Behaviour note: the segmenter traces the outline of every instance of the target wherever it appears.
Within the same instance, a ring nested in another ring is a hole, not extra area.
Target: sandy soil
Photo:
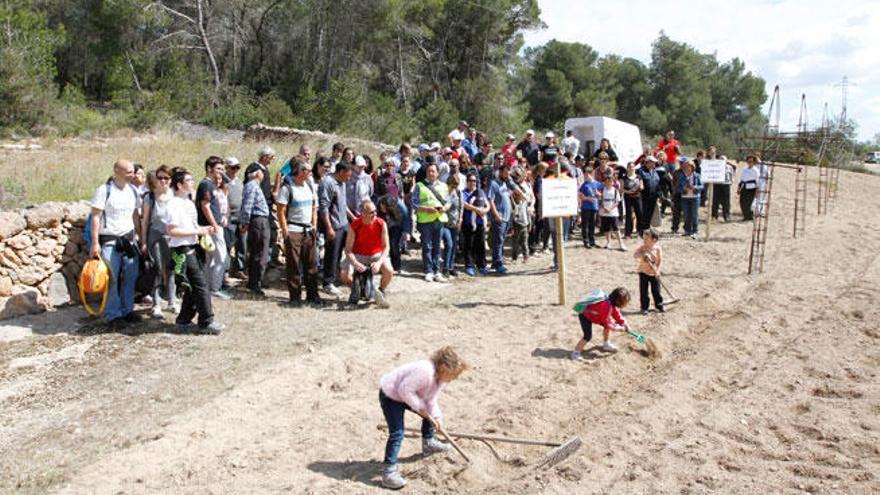
[[[241,299],[216,305],[219,318],[233,325],[219,338],[176,335],[155,324],[146,324],[134,335],[96,333],[75,309],[63,318],[76,335],[41,331],[0,343],[0,491],[82,493],[377,493],[384,438],[377,398],[377,378],[391,367],[423,356],[445,343],[457,346],[475,368],[444,391],[441,401],[449,430],[559,440],[579,435],[585,445],[565,462],[545,471],[531,469],[548,448],[496,444],[500,461],[480,442],[460,441],[474,461],[468,466],[454,453],[422,459],[415,438],[404,442],[402,468],[412,493],[880,493],[880,370],[878,287],[880,280],[880,219],[852,213],[877,211],[879,177],[842,173],[841,194],[826,217],[816,217],[812,185],[806,239],[790,239],[793,175],[780,169],[777,177],[764,275],[746,276],[750,223],[715,224],[711,242],[664,238],[667,261],[665,282],[683,301],[667,314],[630,315],[636,328],[655,339],[665,355],[657,362],[646,358],[632,339],[615,336],[622,350],[614,356],[592,351],[584,364],[566,359],[580,332],[570,308],[556,306],[556,276],[545,271],[551,258],[538,256],[506,277],[462,280],[444,287],[405,277],[394,281],[391,310],[288,309],[278,304],[285,295],[277,286],[274,300],[258,303]],[[620,284],[638,292],[630,253],[583,250],[573,243],[568,247],[570,297]]]

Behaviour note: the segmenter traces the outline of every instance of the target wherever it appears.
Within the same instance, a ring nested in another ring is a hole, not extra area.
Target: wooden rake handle
[[[436,421],[429,415],[425,418],[431,422],[435,429],[443,436],[446,441],[450,443],[459,454],[469,463],[470,459],[463,451],[455,441],[454,439],[449,436],[440,424]]]
[[[457,438],[508,443],[517,444],[554,447],[560,447],[564,443],[541,440],[536,440],[502,436],[466,433],[450,432],[446,432],[449,436]],[[416,428],[405,428],[405,431],[412,433],[420,433],[420,430]],[[386,425],[379,425],[379,429],[386,429]]]

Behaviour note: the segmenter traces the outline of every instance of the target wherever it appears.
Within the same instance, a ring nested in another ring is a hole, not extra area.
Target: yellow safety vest
[[[419,199],[420,206],[431,207],[439,207],[443,205],[428,187],[425,182],[418,183]],[[417,223],[430,223],[436,221],[444,223],[448,222],[448,217],[446,213],[428,212],[417,210]],[[438,181],[434,187],[437,192],[445,201],[448,194],[448,187]]]

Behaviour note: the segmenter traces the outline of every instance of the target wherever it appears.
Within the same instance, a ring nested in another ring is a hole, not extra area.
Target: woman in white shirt
[[[746,158],[747,168],[743,169],[739,181],[737,192],[744,221],[753,221],[753,211],[752,207],[758,187],[759,176],[758,171],[754,166],[758,159],[754,155],[750,155]]]
[[[178,327],[181,331],[218,335],[226,326],[213,320],[211,297],[205,277],[203,263],[197,253],[199,246],[199,236],[206,236],[213,233],[214,227],[198,226],[196,207],[190,196],[193,191],[193,177],[187,170],[182,168],[175,168],[172,175],[172,187],[175,196],[167,203],[165,220],[166,230],[175,266],[175,276],[180,277],[179,282],[184,291],[180,312],[176,321]],[[198,326],[193,325],[192,320],[198,313]]]

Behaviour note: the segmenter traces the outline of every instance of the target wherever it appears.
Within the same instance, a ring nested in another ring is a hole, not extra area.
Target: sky
[[[801,95],[806,94],[808,120],[811,127],[819,126],[826,101],[831,115],[840,115],[842,97],[840,83],[845,75],[849,81],[847,107],[848,117],[856,121],[859,140],[871,140],[880,129],[880,0],[744,0],[732,1],[702,0],[631,0],[602,2],[578,0],[538,0],[546,28],[525,33],[526,46],[539,46],[551,40],[586,43],[602,55],[611,54],[636,58],[646,64],[650,62],[651,44],[663,30],[673,40],[687,43],[702,53],[714,53],[721,62],[737,57],[745,62],[747,68],[766,80],[767,101],[765,115],[775,86],[780,85],[781,130],[796,130],[800,109]]]

